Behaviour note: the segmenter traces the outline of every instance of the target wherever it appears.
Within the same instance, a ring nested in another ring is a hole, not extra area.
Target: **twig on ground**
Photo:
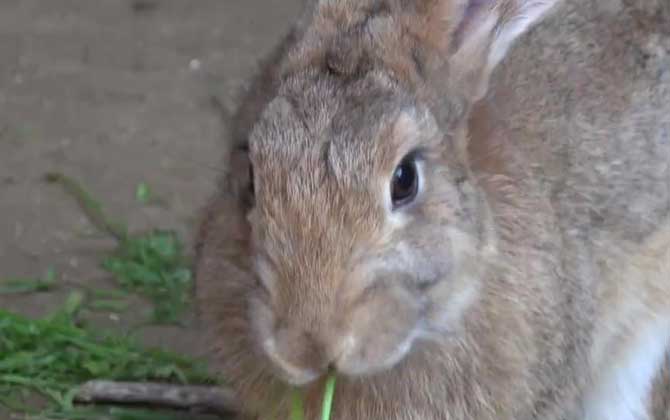
[[[224,414],[238,411],[239,407],[232,391],[226,388],[210,386],[186,386],[170,384],[121,382],[98,380],[93,380],[82,385],[75,397],[75,401],[82,403],[100,403],[137,404],[182,409],[194,409],[219,414]]]

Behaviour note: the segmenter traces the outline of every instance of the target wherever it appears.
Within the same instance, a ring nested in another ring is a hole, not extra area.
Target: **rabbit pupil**
[[[395,169],[393,176],[391,188],[391,195],[394,208],[405,205],[412,201],[416,196],[418,188],[418,176],[415,161],[410,158],[406,158]]]

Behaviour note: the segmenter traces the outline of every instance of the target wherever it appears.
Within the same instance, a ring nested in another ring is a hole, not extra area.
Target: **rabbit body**
[[[197,293],[202,315],[218,358],[220,372],[234,386],[250,418],[287,418],[291,384],[305,388],[307,417],[316,419],[327,368],[340,372],[332,419],[428,420],[433,419],[668,419],[670,348],[670,3],[666,0],[498,1],[466,0],[323,0],[310,2],[295,27],[267,62],[239,109],[232,135],[229,168],[205,213],[198,240]],[[404,207],[394,207],[387,193],[395,166],[416,151],[419,185],[415,201]]]

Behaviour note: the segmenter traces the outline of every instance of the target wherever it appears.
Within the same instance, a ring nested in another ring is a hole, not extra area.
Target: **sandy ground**
[[[113,284],[107,274],[99,268],[100,259],[113,248],[114,242],[91,227],[71,198],[60,189],[41,181],[45,171],[60,171],[82,180],[116,218],[128,221],[132,229],[163,228],[176,229],[189,241],[199,209],[213,189],[225,138],[219,119],[209,101],[212,94],[231,105],[262,54],[269,50],[295,14],[298,0],[0,0],[0,278],[41,276],[50,266],[58,272],[63,286],[53,293],[21,296],[0,296],[0,307],[38,317],[61,304],[73,284],[107,287]],[[144,342],[191,354],[201,354],[202,348],[193,345],[198,330],[148,326],[142,332]],[[135,187],[145,181],[166,204],[162,206],[143,206],[135,200]],[[94,320],[106,326],[122,326],[149,307],[140,301],[117,321],[102,312]]]

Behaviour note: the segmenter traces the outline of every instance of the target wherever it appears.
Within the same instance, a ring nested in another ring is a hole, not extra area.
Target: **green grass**
[[[151,322],[165,324],[178,323],[182,315],[188,307],[193,283],[190,262],[186,256],[180,239],[174,231],[154,230],[144,233],[130,234],[126,224],[112,219],[104,212],[103,207],[79,182],[65,175],[57,173],[46,174],[46,181],[59,184],[76,199],[83,211],[92,223],[101,230],[116,238],[118,245],[113,254],[103,260],[102,267],[113,275],[122,288],[140,294],[152,301],[154,306]],[[148,201],[151,195],[147,184],[139,184],[135,197],[140,201]],[[114,303],[107,302],[107,306],[121,307],[121,302]]]
[[[43,278],[15,278],[6,280],[0,283],[0,294],[19,294],[41,292],[51,291],[56,285],[56,273],[53,268],[49,268]]]
[[[150,321],[156,323],[177,323],[189,305],[192,282],[190,263],[175,232],[154,230],[132,235],[125,224],[109,217],[103,210],[103,206],[75,180],[62,174],[49,173],[45,180],[60,185],[77,200],[82,210],[95,227],[117,239],[117,248],[101,262],[102,267],[114,276],[120,288],[112,290],[79,290],[72,292],[58,312],[42,319],[32,319],[0,309],[0,404],[15,412],[29,415],[36,419],[71,420],[87,419],[142,420],[173,419],[169,413],[111,406],[75,406],[73,400],[79,386],[86,381],[97,379],[138,382],[149,381],[188,384],[216,384],[200,362],[162,350],[142,348],[132,337],[95,332],[79,322],[77,315],[81,309],[121,312],[127,309],[129,293],[140,294],[153,302],[153,313]],[[64,284],[58,284],[56,272],[50,268],[42,278],[15,278],[0,282],[0,294],[32,293],[49,291]],[[139,184],[135,198],[144,205],[153,197],[146,184]]]
[[[128,237],[128,230],[125,224],[110,218],[103,210],[101,203],[90,194],[84,188],[79,182],[72,178],[60,173],[46,173],[45,180],[50,183],[60,184],[66,191],[77,200],[81,208],[93,225],[114,237],[118,240]]]
[[[181,242],[174,232],[164,231],[153,231],[148,233],[124,238],[113,255],[105,259],[102,263],[102,267],[114,275],[120,286],[124,289],[138,293],[150,299],[154,306],[152,321],[158,323],[176,323],[189,305],[190,295],[192,284],[192,273],[187,259],[183,253]]]
[[[336,380],[336,376],[334,372],[330,372],[326,380],[322,404],[321,420],[330,420],[335,390]],[[292,403],[290,420],[305,420],[304,411],[304,406],[302,392],[298,389],[294,389],[292,396]]]
[[[40,395],[46,402],[42,415],[51,418],[66,418],[72,420],[91,417],[82,416],[85,410],[73,406],[73,398],[79,385],[89,380],[98,379],[126,381],[154,381],[207,384],[216,382],[206,371],[205,367],[198,362],[166,351],[142,348],[132,338],[105,334],[97,334],[75,322],[76,314],[84,303],[83,293],[72,293],[62,309],[52,316],[34,320],[0,309],[0,402],[11,409],[29,413],[35,411],[25,403],[27,397],[36,394]]]
[[[324,397],[322,407],[322,413],[321,420],[329,420],[331,415],[332,407],[334,396],[336,381],[336,377],[334,373],[330,373],[327,379],[324,393]]]
[[[304,406],[302,392],[298,389],[294,389],[292,395],[292,402],[291,413],[290,420],[304,420]]]
[[[144,182],[137,184],[135,196],[137,201],[143,204],[149,203],[152,198],[152,193],[150,188],[147,183]]]

